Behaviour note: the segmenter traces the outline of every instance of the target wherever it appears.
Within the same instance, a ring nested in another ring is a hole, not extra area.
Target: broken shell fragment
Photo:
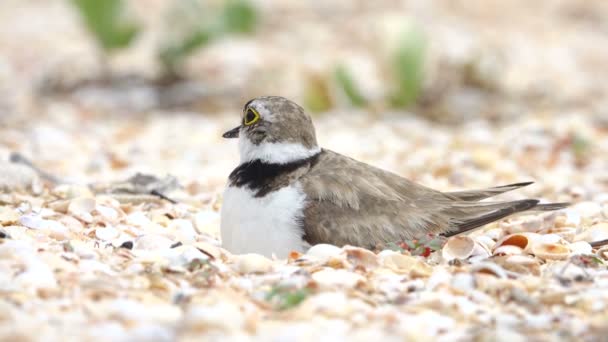
[[[94,198],[90,197],[78,197],[71,201],[68,207],[68,213],[77,218],[85,222],[92,222],[93,219],[91,213],[95,208],[96,203]]]
[[[431,266],[417,258],[412,256],[402,254],[400,253],[395,252],[391,253],[387,253],[380,256],[380,261],[383,266],[391,270],[396,273],[406,274],[410,274],[415,277],[418,276],[430,276],[433,270]]]

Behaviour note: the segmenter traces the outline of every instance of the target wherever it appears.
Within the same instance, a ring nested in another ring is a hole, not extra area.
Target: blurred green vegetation
[[[87,28],[93,35],[101,46],[105,52],[128,47],[136,36],[140,31],[140,27],[134,19],[125,14],[125,2],[121,0],[71,0],[80,13]]]
[[[311,292],[308,288],[295,289],[281,286],[274,286],[265,296],[266,301],[273,303],[275,308],[281,311],[290,309],[297,306],[309,296]]]
[[[422,89],[424,74],[424,63],[426,47],[426,40],[422,33],[415,29],[409,29],[402,33],[394,53],[389,63],[389,70],[394,77],[393,81],[394,85],[393,93],[389,95],[389,102],[396,107],[407,107],[413,104],[418,98]]]
[[[163,78],[177,78],[178,70],[187,57],[213,40],[229,34],[245,34],[253,32],[258,22],[258,15],[254,6],[247,0],[227,0],[219,7],[214,7],[203,2],[190,0],[175,0],[173,4],[173,11],[167,16],[166,23],[169,30],[173,27],[179,27],[177,34],[169,35],[164,41],[160,43],[157,55],[159,62],[163,68]],[[136,20],[127,14],[126,7],[127,2],[123,0],[71,0],[83,19],[85,25],[95,38],[105,53],[109,53],[114,50],[128,48],[141,29]]]
[[[358,107],[364,106],[367,101],[361,93],[348,70],[342,65],[338,65],[334,71],[334,77],[336,81],[339,88],[341,89],[348,99],[351,105]]]
[[[386,93],[383,97],[384,101],[378,105],[399,108],[408,108],[416,103],[421,94],[424,80],[424,65],[426,54],[426,38],[417,28],[407,28],[400,33],[396,43],[390,46],[389,58],[385,60],[376,60],[380,68],[388,75],[387,80]],[[333,75],[316,75],[307,79],[304,91],[304,104],[310,110],[316,112],[326,111],[332,108],[335,104],[340,102],[335,97],[339,94],[343,95],[350,106],[357,107],[371,106],[371,102],[360,89],[350,69],[343,64],[338,64],[333,70]]]
[[[218,39],[229,34],[247,34],[253,32],[258,22],[258,16],[255,8],[248,0],[226,0],[222,8],[214,8],[192,0],[179,0],[167,18],[169,26],[179,27],[174,34],[167,37],[159,49],[158,56],[166,75],[177,76],[179,67],[187,57],[213,40]]]

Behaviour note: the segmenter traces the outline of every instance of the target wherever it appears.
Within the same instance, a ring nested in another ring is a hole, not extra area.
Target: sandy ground
[[[0,5],[0,304],[0,335],[2,340],[81,340],[95,338],[118,340],[240,340],[385,339],[440,340],[593,340],[605,335],[608,309],[608,249],[590,245],[608,237],[608,132],[606,73],[608,6],[602,2],[566,1],[461,2],[387,1],[371,5],[366,2],[310,3],[256,1],[264,19],[254,37],[220,40],[192,57],[184,68],[193,79],[203,79],[212,93],[184,109],[159,109],[149,84],[114,89],[95,84],[53,94],[41,91],[45,83],[72,85],[98,76],[101,67],[95,47],[80,26],[76,14],[62,1],[3,1]],[[353,110],[340,101],[334,109],[314,116],[320,145],[441,190],[475,188],[532,180],[537,183],[501,198],[535,197],[547,201],[571,201],[573,206],[557,213],[533,214],[502,220],[464,237],[455,238],[427,257],[389,247],[377,253],[351,247],[318,246],[304,254],[295,253],[287,260],[270,260],[257,255],[233,255],[221,248],[218,238],[222,190],[227,176],[238,162],[236,142],[222,140],[221,133],[237,124],[243,102],[259,94],[278,94],[302,101],[302,86],[310,76],[324,73],[337,59],[347,61],[372,104],[386,88],[386,76],[375,62],[381,60],[383,48],[405,17],[421,26],[430,38],[425,99],[407,112],[377,107]],[[150,28],[133,49],[110,58],[114,73],[128,72],[153,77],[158,71],[150,52],[162,31],[158,23],[167,2],[140,0],[130,4]],[[16,151],[52,178],[8,159]],[[154,182],[142,186],[127,180],[138,172],[157,176]],[[157,188],[179,203],[173,204],[148,193]]]

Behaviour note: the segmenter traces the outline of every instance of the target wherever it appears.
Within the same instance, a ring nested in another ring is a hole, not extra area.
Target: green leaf
[[[338,85],[342,90],[349,100],[352,105],[358,107],[364,106],[367,102],[355,84],[349,72],[342,64],[336,67],[334,72],[334,76]]]
[[[257,23],[257,19],[258,19],[256,10],[249,1],[243,0],[228,0],[223,11],[222,22],[222,26],[225,32],[234,33],[252,33]]]
[[[294,307],[300,304],[303,300],[307,298],[310,293],[310,290],[305,288],[299,289],[293,289],[281,286],[275,286],[268,292],[265,298],[268,301],[274,302],[278,310],[286,310]]]
[[[253,31],[257,22],[257,12],[250,2],[245,0],[229,0],[220,8],[194,0],[180,0],[173,5],[166,19],[166,35],[158,53],[158,57],[164,69],[166,74],[173,75],[177,74],[177,70],[187,57],[214,40],[233,33],[248,33]]]
[[[423,71],[426,46],[425,38],[417,29],[410,29],[403,34],[396,48],[391,61],[391,71],[394,76],[395,88],[394,92],[390,98],[390,102],[397,107],[407,107],[414,103],[420,94],[423,82]]]
[[[109,51],[127,47],[140,31],[140,28],[132,18],[127,18],[124,11],[125,5],[124,0],[72,0],[72,2],[78,10],[84,21],[87,28],[95,37],[104,50]]]

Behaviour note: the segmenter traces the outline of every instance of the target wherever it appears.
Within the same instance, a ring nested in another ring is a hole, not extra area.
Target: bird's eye
[[[260,118],[259,114],[252,108],[248,108],[246,114],[244,118],[244,125],[248,126],[253,124],[259,120]]]

